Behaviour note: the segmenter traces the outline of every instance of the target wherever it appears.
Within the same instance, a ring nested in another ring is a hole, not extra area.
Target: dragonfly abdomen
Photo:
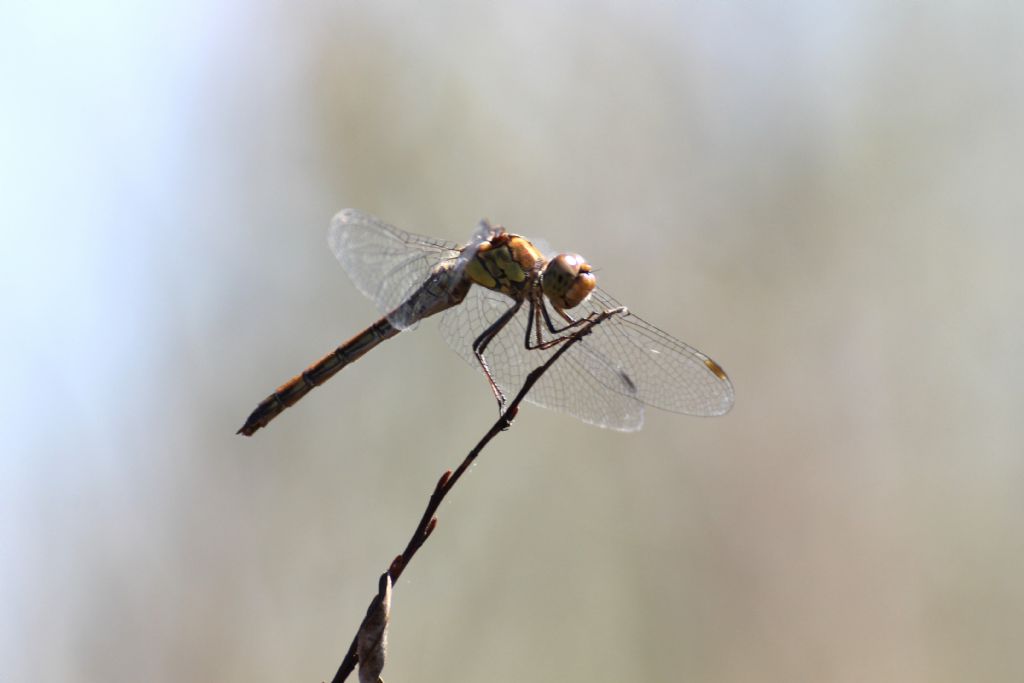
[[[293,405],[314,388],[323,383],[346,366],[359,358],[383,341],[396,335],[401,331],[388,322],[388,318],[382,318],[373,325],[338,347],[281,386],[261,402],[238,431],[238,433],[250,436],[268,423],[287,408]]]
[[[467,293],[471,283],[461,277],[461,273],[448,267],[440,267],[399,306],[390,313],[282,385],[260,403],[237,433],[250,436],[304,396],[349,364],[358,359],[381,342],[396,335],[402,330],[423,319],[460,303]]]

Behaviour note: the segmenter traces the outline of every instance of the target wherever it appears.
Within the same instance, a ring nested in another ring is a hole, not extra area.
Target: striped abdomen
[[[304,396],[312,389],[325,381],[383,341],[397,335],[403,328],[460,303],[465,298],[470,286],[470,281],[462,278],[460,273],[445,267],[438,267],[416,291],[395,310],[312,365],[303,372],[282,385],[258,405],[237,433],[250,436]],[[397,320],[397,328],[389,320]]]
[[[398,334],[400,330],[391,325],[386,318],[382,318],[373,325],[346,342],[299,374],[282,385],[259,404],[237,433],[249,436],[266,425],[279,414],[305,396],[310,390],[324,382],[346,366],[359,358],[381,342]]]

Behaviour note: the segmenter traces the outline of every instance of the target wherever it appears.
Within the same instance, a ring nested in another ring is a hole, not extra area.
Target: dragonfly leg
[[[544,309],[543,299],[539,297],[530,301],[530,312],[526,332],[524,336],[524,345],[527,350],[543,349],[550,348],[551,345],[544,341],[542,334],[541,315],[541,310]],[[535,340],[531,345],[531,338],[535,338]]]
[[[584,318],[574,319],[563,311],[556,309],[559,314],[569,323],[565,326],[560,328],[555,327],[545,304],[541,301],[531,301],[531,314],[528,321],[527,331],[525,337],[525,348],[529,350],[546,350],[564,342],[571,337],[571,334],[561,334],[578,327],[593,319],[596,314],[592,313]],[[542,315],[549,332],[559,336],[546,340],[542,339],[541,320]],[[535,333],[536,338],[535,342],[530,342]]]
[[[484,353],[489,344],[519,310],[522,305],[522,299],[520,299],[477,337],[472,344],[473,353],[487,378],[493,393],[498,403],[499,413],[503,410],[506,400],[504,395],[494,380],[485,358]]]
[[[589,318],[575,319],[563,310],[558,308],[555,309],[561,318],[569,324],[556,329],[546,305],[542,304],[540,307],[544,317],[548,330],[554,334],[559,334],[573,328],[577,327],[585,322]]]

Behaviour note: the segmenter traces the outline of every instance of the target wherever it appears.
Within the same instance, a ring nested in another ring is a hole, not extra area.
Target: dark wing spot
[[[636,394],[636,386],[628,374],[624,371],[619,370],[619,376],[627,386],[631,394]]]

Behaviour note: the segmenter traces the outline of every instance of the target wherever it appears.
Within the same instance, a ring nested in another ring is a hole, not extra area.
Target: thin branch
[[[545,362],[529,373],[522,387],[488,431],[453,472],[449,469],[439,479],[417,526],[405,549],[392,562],[388,571],[392,587],[397,585],[397,581],[415,554],[437,526],[436,512],[445,497],[490,441],[501,432],[507,430],[516,416],[520,405],[534,385],[562,354],[591,332],[594,327],[612,316],[626,313],[624,306],[592,314],[569,336]],[[359,637],[357,632],[331,683],[342,683],[353,671],[358,661],[357,648]],[[380,601],[376,594],[368,607],[368,615]]]

